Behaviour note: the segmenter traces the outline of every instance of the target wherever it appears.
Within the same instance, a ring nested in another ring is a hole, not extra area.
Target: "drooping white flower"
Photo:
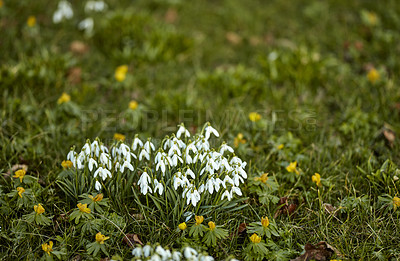
[[[127,161],[126,161],[121,165],[120,170],[120,172],[123,173],[125,168],[127,168],[132,171],[134,170],[134,169],[133,165],[129,162]]]
[[[95,172],[94,175],[95,179],[98,175],[103,179],[103,182],[107,177],[108,175],[111,179],[112,176],[110,171],[105,168],[104,169],[101,165]]]
[[[69,160],[74,163],[76,158],[77,154],[75,151],[71,149],[67,156],[67,160]]]
[[[87,13],[91,11],[100,12],[106,9],[107,8],[107,4],[105,2],[101,1],[88,1],[86,4],[84,9],[86,13]]]
[[[143,247],[143,251],[144,257],[149,257],[151,249],[151,246],[149,245],[147,245]]]
[[[100,191],[102,187],[100,182],[96,180],[95,185],[95,189],[98,191]]]
[[[183,254],[177,251],[173,251],[172,255],[172,259],[175,261],[181,261],[182,255]]]
[[[64,18],[67,19],[69,19],[73,17],[73,11],[71,5],[68,1],[60,1],[58,4],[58,8],[53,15],[53,23],[57,23],[61,22]]]
[[[150,153],[145,149],[143,147],[139,155],[139,160],[141,161],[144,156],[147,160],[150,160]]]
[[[233,197],[231,192],[233,191],[230,192],[227,190],[222,194],[221,199],[222,201],[226,196],[229,202],[230,200],[231,202],[232,197]]]
[[[154,192],[157,192],[157,189],[160,196],[161,194],[162,196],[164,188],[163,184],[156,179],[154,179]]]
[[[240,196],[242,195],[242,193],[240,189],[241,188],[236,187],[232,187],[231,192],[230,192],[232,196],[233,194],[233,192]]]
[[[211,126],[210,125],[206,127],[205,130],[205,138],[207,141],[210,137],[211,132],[213,134],[217,137],[219,137],[219,133]]]
[[[88,166],[90,171],[94,170],[93,169],[93,165],[95,165],[97,168],[98,164],[93,158],[90,158],[89,161]]]
[[[190,247],[185,247],[183,253],[184,251],[184,257],[188,259],[195,257],[198,255],[197,251]]]
[[[180,138],[183,133],[185,137],[190,137],[190,135],[189,131],[185,128],[183,124],[179,126],[179,128],[176,135],[177,138]]]
[[[133,151],[134,150],[135,151],[138,147],[139,144],[139,147],[143,147],[143,143],[138,137],[138,135],[136,135],[134,139],[131,147]]]
[[[148,140],[144,145],[144,149],[149,153],[151,153],[151,150],[155,151],[155,147],[153,143]]]
[[[137,247],[132,250],[132,255],[136,257],[141,257],[142,255],[142,249],[141,247]]]
[[[219,153],[222,154],[224,154],[225,151],[229,151],[230,153],[234,153],[234,152],[233,148],[228,145],[225,143],[223,143],[220,148],[220,149]]]
[[[152,191],[151,187],[149,187],[150,180],[150,176],[146,173],[148,172],[143,172],[140,177],[138,183],[141,189],[141,193],[145,195],[146,195],[148,191],[151,193],[152,193]]]
[[[187,175],[191,176],[192,179],[195,179],[196,177],[193,171],[189,168],[188,168],[185,173],[186,175],[187,177]]]
[[[94,23],[93,18],[90,17],[83,20],[78,24],[78,28],[85,31],[85,34],[90,36],[92,34],[94,26]]]

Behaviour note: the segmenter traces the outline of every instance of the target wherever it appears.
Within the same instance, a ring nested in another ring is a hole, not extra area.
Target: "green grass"
[[[272,219],[277,208],[276,200],[286,196],[299,201],[293,216],[280,215],[275,220],[281,236],[263,239],[277,244],[269,250],[280,260],[299,257],[305,244],[326,241],[343,255],[331,259],[395,260],[400,258],[400,211],[393,209],[392,198],[400,195],[399,144],[397,137],[391,142],[384,135],[391,131],[396,135],[400,130],[399,54],[400,6],[395,0],[379,3],[375,1],[240,1],[169,1],[165,0],[107,1],[108,10],[94,15],[94,33],[89,38],[76,25],[86,17],[82,1],[71,1],[75,13],[73,19],[53,25],[52,16],[57,7],[57,1],[5,1],[0,10],[0,111],[1,115],[0,136],[0,260],[32,260],[44,256],[41,245],[51,240],[55,242],[54,249],[62,252],[61,259],[69,260],[78,254],[87,259],[118,255],[126,259],[131,258],[131,250],[122,240],[122,233],[138,233],[142,242],[160,243],[164,246],[179,248],[185,244],[198,245],[220,261],[231,255],[243,261],[251,235],[220,240],[215,249],[175,230],[182,221],[164,214],[166,210],[151,201],[149,209],[143,209],[131,192],[104,194],[110,201],[103,218],[98,217],[88,223],[77,225],[68,217],[78,204],[57,185],[63,170],[61,165],[72,145],[81,148],[88,139],[99,137],[107,144],[111,143],[114,133],[123,133],[131,142],[136,134],[145,139],[151,136],[157,145],[182,122],[194,133],[200,130],[205,122],[209,122],[221,133],[221,139],[233,147],[235,137],[241,132],[246,142],[235,149],[236,154],[248,163],[246,168],[249,178],[241,187],[245,200],[236,205],[239,209],[229,212],[214,207],[205,219],[214,221],[232,233],[243,223],[258,222],[263,215]],[[25,164],[32,179],[25,189],[31,189],[31,199],[23,204],[15,193],[18,182],[10,168],[17,164]],[[99,230],[111,238],[105,242],[108,255],[103,253],[95,257],[85,252]],[[46,216],[51,218],[51,225],[39,225],[25,217],[39,202],[45,206]],[[124,64],[130,66],[124,82],[117,82],[114,77],[115,68]],[[88,45],[88,51],[78,55],[69,49],[72,41],[80,41]],[[277,187],[269,188],[252,181],[263,173],[269,173],[269,180]],[[367,74],[371,67],[377,68],[380,78],[375,82],[368,81]],[[297,161],[300,174],[288,173],[285,168],[292,161]],[[64,91],[72,96],[70,102],[59,105],[56,101]],[[80,81],[72,82],[69,76],[74,68],[81,68]],[[374,26],[365,20],[366,12],[376,13],[378,21]],[[324,202],[338,208],[335,217],[324,210]],[[310,179],[317,171],[322,177],[322,186],[318,187]],[[252,123],[248,117],[249,112],[259,112],[262,120]],[[34,27],[28,27],[26,21],[31,14],[38,20]],[[176,10],[177,18],[166,22],[165,14]],[[139,106],[133,113],[128,107],[130,100],[136,100]],[[238,41],[230,40],[226,33],[234,33]],[[284,143],[284,149],[275,148]]]

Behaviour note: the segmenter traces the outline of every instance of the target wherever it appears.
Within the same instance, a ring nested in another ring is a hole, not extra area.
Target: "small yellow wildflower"
[[[49,256],[51,251],[52,252],[53,251],[52,246],[53,248],[53,242],[51,241],[50,240],[48,245],[47,243],[42,244],[42,250],[48,254]]]
[[[92,201],[97,202],[101,201],[103,198],[103,194],[99,194],[94,197],[91,195],[88,196]]]
[[[284,144],[281,144],[277,146],[277,148],[278,150],[282,150],[284,148]]]
[[[261,119],[261,115],[259,113],[255,112],[252,112],[248,114],[250,121],[255,122],[259,121]]]
[[[216,226],[214,222],[210,221],[211,222],[208,222],[209,229],[212,231],[214,230]]]
[[[131,102],[130,100],[129,107],[131,110],[136,110],[138,106],[138,102],[134,100],[132,100]]]
[[[262,217],[261,219],[261,223],[264,228],[268,227],[270,223],[269,224],[269,220],[268,217]]]
[[[122,66],[118,66],[115,71],[115,75],[114,75],[116,80],[119,82],[121,82],[125,80],[127,71],[128,71],[128,66],[126,65],[120,65]]]
[[[200,225],[204,220],[204,217],[202,216],[195,216],[196,224],[196,225]]]
[[[77,206],[80,211],[85,213],[89,213],[87,214],[91,213],[91,209],[87,207],[87,204],[78,203]]]
[[[34,206],[34,211],[38,214],[40,215],[41,214],[45,212],[45,210],[43,206],[39,203],[39,204]]]
[[[238,134],[234,139],[234,145],[236,148],[240,145],[238,144],[244,144],[246,143],[246,139],[244,139],[244,137],[242,133],[238,133]]]
[[[17,170],[14,174],[16,174],[12,177],[17,178],[21,179],[20,180],[20,182],[22,182],[24,177],[26,173],[26,170],[22,169]]]
[[[291,162],[286,168],[287,171],[291,173],[294,172],[298,175],[300,174],[296,167],[297,166],[297,162],[295,161],[296,162]]]
[[[72,167],[73,165],[73,163],[72,162],[68,160],[67,161],[63,160],[65,161],[62,161],[61,165],[64,169],[68,169]]]
[[[4,3],[3,0],[0,0],[0,9],[2,7]]]
[[[377,15],[375,12],[366,11],[364,12],[365,16],[365,22],[372,26],[376,26],[378,24],[379,20],[378,16]]]
[[[312,177],[312,182],[316,183],[318,185],[316,186],[321,186],[321,177],[319,173],[315,173]]]
[[[398,206],[399,208],[400,206],[400,198],[396,196],[394,197],[393,198],[393,202],[394,210],[396,210]]]
[[[104,235],[100,233],[102,232],[98,232],[95,237],[96,241],[100,244],[104,244],[104,241],[110,238],[111,237],[107,237]]]
[[[374,83],[380,79],[380,75],[378,71],[374,68],[373,68],[368,71],[367,77],[370,82],[374,84]]]
[[[57,101],[58,104],[62,104],[70,101],[71,99],[70,95],[69,95],[66,93],[64,91]]]
[[[259,177],[255,177],[254,180],[259,181],[263,182],[261,183],[266,183],[268,179],[268,173],[265,173],[263,174]]]
[[[184,230],[188,227],[187,226],[185,222],[181,223],[178,225],[179,229]]]
[[[28,27],[34,27],[36,24],[36,17],[34,16],[29,16],[27,20],[27,23]]]
[[[26,192],[24,191],[26,190],[22,187],[17,187],[18,194],[21,199],[22,197],[22,193]]]
[[[261,237],[254,233],[250,238],[251,242],[256,243],[260,243],[261,241]]]
[[[125,137],[126,139],[125,135],[119,133],[115,133],[113,138],[118,141],[123,141],[121,142],[125,141]]]

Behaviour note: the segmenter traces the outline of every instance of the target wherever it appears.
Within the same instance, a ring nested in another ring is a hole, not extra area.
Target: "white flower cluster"
[[[53,23],[59,23],[65,19],[67,20],[72,18],[74,14],[73,10],[70,3],[65,0],[63,0],[58,3],[58,9],[54,12],[53,17]],[[107,9],[107,4],[103,1],[87,1],[85,5],[84,9],[86,13],[95,12],[101,12]],[[83,20],[78,24],[78,28],[85,31],[86,35],[91,35],[93,31],[94,25],[94,21],[92,17],[88,17]]]
[[[159,246],[154,247],[147,245],[143,247],[140,246],[133,249],[132,254],[136,260],[142,260],[161,261],[170,260],[179,261],[183,260],[198,261],[212,261],[215,259],[211,256],[206,255],[208,254],[199,253],[194,249],[190,247],[185,247],[180,251],[164,249],[163,247]]]
[[[215,149],[211,147],[209,141],[211,134],[219,138],[219,134],[214,128],[208,124],[204,127],[202,132],[193,137],[193,141],[190,140],[190,132],[181,124],[176,134],[170,137],[166,136],[157,150],[149,138],[145,143],[136,135],[130,147],[122,142],[115,143],[108,149],[97,139],[93,142],[87,141],[79,154],[72,150],[67,154],[67,159],[73,162],[74,167],[78,169],[88,168],[95,178],[100,177],[104,182],[108,177],[112,178],[113,173],[138,170],[142,172],[137,183],[142,194],[153,193],[164,194],[166,184],[176,191],[181,190],[182,198],[186,199],[186,204],[196,206],[201,198],[201,194],[208,192],[210,194],[218,193],[221,189],[225,191],[221,194],[221,200],[226,198],[230,201],[235,194],[242,195],[239,185],[248,177],[245,170],[246,164],[238,157],[234,155],[234,150],[225,143]],[[101,190],[101,183],[97,180],[95,186],[97,190]]]

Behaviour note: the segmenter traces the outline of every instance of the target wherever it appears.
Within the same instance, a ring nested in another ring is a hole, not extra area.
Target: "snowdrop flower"
[[[150,255],[151,247],[150,245],[147,245],[143,247],[143,251],[144,257],[148,257]]]
[[[189,259],[197,256],[198,255],[197,251],[192,248],[188,247],[185,247],[184,252],[184,254],[185,258]]]
[[[214,258],[210,256],[206,256],[200,255],[199,261],[214,261]]]
[[[152,193],[152,189],[147,185],[150,183],[150,178],[147,172],[143,172],[139,179],[138,183],[136,183],[140,186],[141,190],[141,193],[145,195],[147,194],[147,190],[148,191],[151,193]]]
[[[233,148],[228,145],[225,143],[223,143],[220,148],[220,149],[219,153],[222,154],[224,154],[225,151],[229,151],[230,153],[234,153],[234,152]]]
[[[92,153],[93,151],[96,156],[97,157],[98,157],[100,152],[100,148],[99,144],[97,140],[95,140],[95,142],[94,140],[90,146],[91,148]]]
[[[179,147],[178,147],[177,143],[173,143],[173,144],[169,150],[168,152],[168,156],[170,156],[170,157],[175,153],[176,153],[180,156],[181,156],[181,152]]]
[[[69,19],[73,17],[73,11],[71,7],[71,4],[67,1],[60,1],[58,4],[58,8],[54,14],[53,15],[53,21],[54,23],[58,23],[62,21],[65,17],[65,19]]]
[[[143,142],[138,138],[138,134],[137,136],[136,134],[131,147],[133,148],[131,149],[135,151],[138,147],[138,145],[141,147],[143,147]]]
[[[195,179],[196,177],[193,171],[189,168],[187,169],[185,175],[186,173],[186,177],[187,175],[191,176],[192,179]]]
[[[231,193],[227,190],[222,194],[221,199],[222,201],[226,196],[228,200],[228,201],[232,201],[231,200],[233,196],[232,197],[232,193]]]
[[[181,157],[180,157],[176,154],[174,154],[171,159],[172,163],[171,166],[177,166],[178,164],[178,159],[182,164],[183,162],[183,161]]]
[[[121,143],[119,150],[121,154],[125,157],[130,156],[130,150],[129,146],[125,145],[127,144]]]
[[[139,156],[139,160],[141,161],[144,156],[147,160],[150,160],[150,155],[148,151],[147,150],[143,148],[140,153]]]
[[[185,128],[183,124],[181,125],[180,125],[179,129],[178,129],[176,137],[179,138],[180,138],[180,137],[183,133],[185,137],[190,137],[190,135],[189,131]]]
[[[210,194],[213,194],[214,190],[214,178],[210,178],[210,180],[209,178],[205,186],[206,188],[206,190],[208,190]]]
[[[95,185],[95,189],[98,191],[100,191],[102,187],[100,182],[96,180]]]
[[[132,255],[136,257],[141,257],[142,253],[142,249],[141,247],[137,247],[132,250]]]
[[[106,9],[107,8],[107,4],[105,2],[101,1],[88,1],[85,6],[85,12],[87,13],[91,11],[100,12]]]
[[[134,169],[133,165],[129,162],[127,161],[126,161],[121,165],[120,170],[120,172],[123,173],[125,168],[127,168],[132,171],[134,170]]]
[[[159,255],[155,254],[153,254],[150,258],[149,260],[152,261],[162,261],[161,257]]]
[[[82,149],[82,153],[83,151],[87,157],[88,156],[91,154],[91,147],[88,141],[83,147]]]
[[[158,192],[160,196],[161,195],[163,194],[163,190],[164,188],[162,184],[163,183],[158,182],[158,180],[156,179],[154,179],[154,192],[156,192],[158,188]]]
[[[156,166],[156,171],[158,171],[158,169],[161,169],[161,172],[164,174],[166,170],[166,166],[164,162],[165,161],[159,161],[157,165]]]
[[[94,22],[92,17],[91,19],[90,17],[83,20],[78,24],[78,28],[81,30],[84,30],[86,35],[91,35],[93,31],[94,26]]]
[[[180,261],[182,257],[182,253],[181,253],[177,251],[173,251],[172,255],[172,259],[175,261]]]
[[[77,154],[75,151],[71,149],[67,156],[67,160],[69,160],[74,163],[76,158]]]
[[[93,169],[93,165],[95,165],[97,169],[98,164],[92,157],[91,159],[90,157],[88,166],[90,171],[94,170]]]
[[[171,257],[171,254],[169,250],[165,250],[163,247],[159,246],[157,246],[155,250],[156,253],[162,257],[162,260],[169,260],[167,259]]]
[[[176,174],[175,175],[173,178],[173,185],[175,190],[177,190],[180,185],[181,187],[182,183],[183,185],[184,183],[180,177],[180,175]],[[178,173],[180,173],[179,171]]]
[[[210,137],[211,132],[213,134],[217,137],[219,137],[219,133],[214,128],[209,125],[209,127],[208,125],[205,129],[205,138],[207,141]]]
[[[232,196],[233,192],[240,196],[242,195],[242,194],[241,190],[237,187],[232,187],[231,192],[230,192]]]
[[[103,180],[104,181],[107,177],[108,175],[111,179],[112,177],[111,172],[105,168],[101,167],[100,167],[95,171],[94,176],[95,177],[97,177],[98,174]]]
[[[149,141],[151,140],[148,140],[144,145],[144,149],[149,153],[151,153],[151,148],[154,152],[155,151],[155,147],[154,144]]]

